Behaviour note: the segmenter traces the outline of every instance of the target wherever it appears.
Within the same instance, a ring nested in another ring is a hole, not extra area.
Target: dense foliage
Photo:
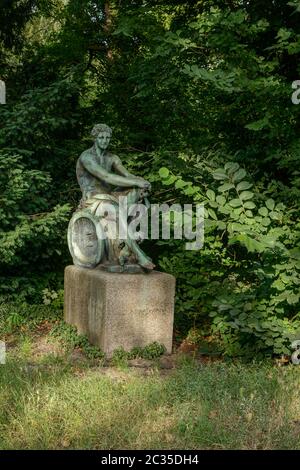
[[[230,355],[287,354],[291,337],[299,332],[300,240],[299,208],[300,190],[300,147],[299,124],[300,107],[292,103],[292,83],[299,78],[300,28],[300,9],[297,1],[230,0],[146,0],[142,1],[60,0],[0,0],[0,78],[6,81],[7,105],[0,105],[0,155],[1,295],[24,296],[29,301],[42,299],[43,288],[59,289],[64,265],[70,261],[66,246],[65,236],[68,219],[79,198],[74,169],[79,153],[90,144],[90,129],[94,122],[107,122],[114,130],[112,146],[128,166],[152,181],[154,202],[205,203],[205,244],[200,251],[185,251],[185,241],[148,241],[159,268],[174,274],[177,278],[176,327],[181,335],[186,334],[192,326],[199,338],[216,343],[221,350]]]

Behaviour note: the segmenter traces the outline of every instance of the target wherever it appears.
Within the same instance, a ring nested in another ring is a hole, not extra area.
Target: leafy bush
[[[53,327],[50,332],[51,336],[52,336],[61,340],[63,346],[68,350],[72,350],[76,348],[81,348],[89,359],[104,359],[105,355],[99,348],[90,344],[86,335],[78,334],[76,327],[68,324],[62,321],[58,321]]]
[[[192,198],[195,203],[204,203],[205,211],[205,239],[203,249],[198,252],[184,252],[182,244],[178,244],[179,252],[168,257],[163,255],[159,265],[176,276],[179,284],[177,298],[178,312],[192,317],[199,323],[200,318],[206,326],[206,334],[218,335],[222,342],[225,353],[233,355],[267,353],[288,354],[291,335],[300,330],[299,312],[300,258],[300,225],[297,221],[298,210],[277,200],[277,184],[272,180],[265,189],[262,181],[255,182],[237,162],[227,162],[224,166],[210,171],[212,177],[208,188],[185,181],[182,177],[173,175],[166,167],[159,171],[164,185],[173,185],[178,193],[185,197]],[[207,324],[207,313],[212,320]]]
[[[0,212],[0,293],[20,296],[16,291],[16,284],[24,282],[29,272],[33,278],[34,272],[43,272],[46,264],[49,268],[55,266],[54,260],[60,257],[61,253],[59,246],[61,238],[65,239],[65,229],[71,208],[67,204],[50,207],[46,197],[47,191],[51,183],[51,179],[48,173],[37,170],[27,170],[21,156],[0,152],[0,195],[1,199]]]
[[[150,360],[158,358],[163,355],[166,351],[165,346],[156,342],[153,342],[143,348],[141,347],[135,347],[130,351],[125,351],[122,347],[117,349],[113,353],[111,361],[115,365],[126,365],[128,360],[132,359],[139,358]]]
[[[0,334],[1,340],[6,334],[19,333],[25,330],[33,329],[40,324],[44,322],[53,323],[61,317],[61,310],[49,305],[33,304],[29,304],[25,302],[21,302],[19,300],[16,302],[0,302]]]

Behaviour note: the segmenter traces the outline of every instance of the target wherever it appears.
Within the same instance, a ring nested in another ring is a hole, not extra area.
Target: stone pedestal
[[[76,326],[79,333],[87,335],[91,343],[97,346],[110,357],[115,349],[122,347],[128,351],[137,346],[144,347],[155,341],[166,346],[167,353],[172,353],[172,343],[175,287],[175,278],[171,275],[154,271],[148,274],[109,273],[99,269],[90,269],[82,268],[72,265],[65,268],[65,294],[64,317],[66,322]]]

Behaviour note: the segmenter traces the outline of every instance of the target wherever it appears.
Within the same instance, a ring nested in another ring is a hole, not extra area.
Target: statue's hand
[[[147,181],[141,178],[138,182],[138,187],[144,190],[149,191],[151,190],[151,184]]]

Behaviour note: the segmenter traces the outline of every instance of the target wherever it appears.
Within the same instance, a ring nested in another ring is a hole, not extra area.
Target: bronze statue
[[[91,132],[94,139],[94,145],[82,153],[78,159],[76,169],[77,179],[82,192],[82,198],[78,208],[70,222],[68,230],[68,244],[75,265],[90,268],[98,267],[113,272],[141,272],[150,271],[155,267],[151,260],[141,249],[137,241],[126,231],[129,218],[128,209],[132,205],[146,200],[151,188],[150,183],[140,177],[132,175],[122,164],[118,156],[107,151],[112,132],[111,128],[104,124],[96,124]],[[120,237],[120,232],[128,234],[125,238]],[[116,233],[116,226],[123,228]]]

